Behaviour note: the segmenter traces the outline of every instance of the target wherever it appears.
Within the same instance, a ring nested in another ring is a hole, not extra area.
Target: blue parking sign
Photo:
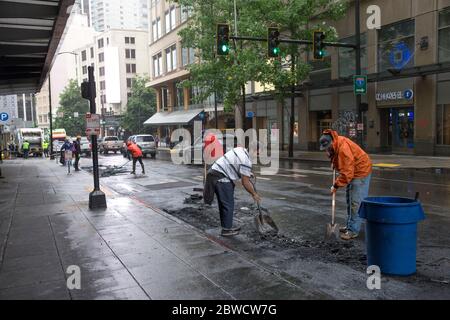
[[[4,112],[0,113],[0,121],[6,121],[10,118],[9,117],[8,113]]]

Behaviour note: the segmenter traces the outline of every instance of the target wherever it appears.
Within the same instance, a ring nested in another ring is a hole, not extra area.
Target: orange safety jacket
[[[358,145],[351,140],[343,136],[339,136],[335,130],[325,130],[323,134],[331,134],[333,140],[332,145],[333,153],[331,159],[333,166],[340,174],[334,183],[335,187],[342,187],[347,185],[355,178],[363,178],[369,175],[372,171],[372,163],[370,158],[367,153],[362,150]]]

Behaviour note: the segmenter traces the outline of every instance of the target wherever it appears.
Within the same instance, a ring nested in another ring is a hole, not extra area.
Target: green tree
[[[228,23],[232,29],[230,35],[234,35],[234,2],[229,0],[178,0],[179,3],[190,10],[191,16],[186,27],[179,32],[184,47],[196,48],[201,63],[189,65],[191,77],[182,84],[188,86],[199,86],[204,92],[196,98],[201,101],[215,92],[224,97],[224,103],[226,111],[235,106],[239,103],[243,85],[250,81],[257,81],[263,84],[284,106],[286,98],[290,96],[295,85],[304,82],[312,68],[303,54],[312,48],[303,46],[281,44],[280,59],[267,59],[267,42],[247,41],[233,41],[229,55],[220,57],[215,54],[216,29],[217,23]],[[327,36],[326,41],[334,41],[337,37],[336,30],[326,22],[341,18],[345,13],[347,6],[345,0],[236,0],[238,35],[265,38],[267,37],[267,27],[275,26],[280,29],[281,37],[297,39],[312,40],[312,32],[319,29],[325,32]],[[293,123],[291,123],[291,137],[293,132]]]
[[[148,82],[148,78],[144,77],[138,77],[133,80],[131,91],[131,96],[128,100],[127,105],[127,109],[121,121],[121,125],[124,129],[136,134],[139,133],[149,133],[151,129],[147,126],[143,126],[143,122],[153,115],[156,111],[156,99],[154,90],[145,86],[145,83]]]
[[[62,117],[57,117],[54,122],[54,128],[64,128],[68,136],[84,135],[86,126],[85,114],[89,111],[89,102],[81,97],[81,90],[76,80],[71,79],[60,96],[60,105],[58,109],[63,115]]]

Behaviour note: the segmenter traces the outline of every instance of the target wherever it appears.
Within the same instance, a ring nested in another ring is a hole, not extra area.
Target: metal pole
[[[48,88],[49,98],[49,112],[50,132],[50,146],[49,144],[50,152],[50,160],[54,160],[53,145],[53,133],[52,114],[52,108],[51,89],[51,69],[49,72],[48,83],[49,90]]]
[[[289,144],[289,157],[293,157],[293,151],[294,139],[293,135],[295,118],[294,119],[295,107],[295,83],[291,88],[291,106],[290,123]],[[292,61],[291,62],[291,72],[294,73],[295,71],[295,59],[293,54],[291,57]]]
[[[89,209],[106,208],[106,200],[105,195],[100,189],[99,181],[98,160],[98,152],[97,135],[91,135],[92,149],[93,170],[94,184],[94,190],[90,193],[89,198]],[[96,114],[96,105],[95,101],[96,95],[96,91],[94,75],[94,69],[92,66],[88,66],[88,75],[90,91],[90,95],[89,99],[90,103],[90,114]]]
[[[355,0],[355,39],[356,44],[355,55],[356,75],[361,75],[361,48],[360,25],[360,0]],[[356,93],[356,108],[358,123],[363,123],[361,108],[361,95]],[[358,142],[361,147],[363,146],[363,132],[357,131]]]
[[[214,104],[215,120],[215,129],[218,129],[218,116],[217,105],[217,101],[216,92],[214,92]]]

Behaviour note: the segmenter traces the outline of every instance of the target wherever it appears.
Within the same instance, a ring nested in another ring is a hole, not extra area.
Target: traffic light
[[[217,27],[217,45],[216,49],[218,55],[227,55],[229,52],[230,47],[229,44],[229,25],[227,24],[218,24]]]
[[[313,36],[313,59],[316,60],[323,60],[325,55],[325,47],[324,42],[325,36],[324,32],[320,31],[314,31]]]
[[[268,29],[268,39],[267,37],[268,45],[268,57],[272,58],[277,57],[279,56],[280,52],[279,43],[280,45],[279,37],[280,33],[278,28],[270,27]]]
[[[82,98],[90,100],[91,98],[94,99],[96,98],[96,89],[95,82],[93,82],[83,81],[81,84],[81,92]]]

